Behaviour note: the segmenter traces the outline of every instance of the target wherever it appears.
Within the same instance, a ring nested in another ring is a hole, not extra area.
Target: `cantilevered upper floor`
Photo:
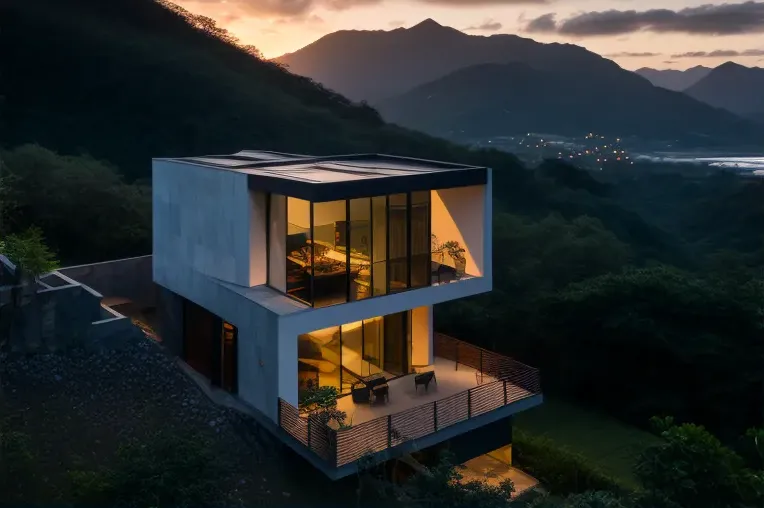
[[[431,289],[424,303],[435,303],[491,290],[491,171],[486,168],[374,154],[318,157],[270,152],[244,151],[232,155],[153,160],[154,250],[155,266],[180,266],[239,287],[267,286],[307,308],[325,307],[420,289],[449,286],[449,290]]]

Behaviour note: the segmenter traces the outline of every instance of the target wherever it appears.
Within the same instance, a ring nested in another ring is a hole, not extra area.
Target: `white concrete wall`
[[[224,281],[246,286],[265,283],[265,195],[261,193],[250,194],[245,174],[166,161],[153,161],[153,253],[155,265],[164,266],[170,261]],[[252,251],[253,245],[261,245],[256,250]]]
[[[412,323],[412,366],[425,366],[433,364],[433,310],[432,306],[423,306],[412,309],[411,315]]]
[[[490,201],[490,193],[487,185],[434,190],[431,194],[432,219],[431,230],[441,244],[450,241],[458,241],[465,250],[466,273],[475,276],[484,276],[485,253],[490,251],[485,251],[485,232],[490,229],[490,215],[486,215],[486,202]],[[453,260],[447,255],[444,262],[453,266]]]

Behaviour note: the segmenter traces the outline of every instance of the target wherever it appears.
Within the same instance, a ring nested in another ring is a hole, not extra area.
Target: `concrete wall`
[[[411,325],[412,329],[412,366],[425,366],[433,364],[433,310],[432,306],[424,306],[412,309],[411,316],[412,321]]]
[[[278,420],[278,382],[281,367],[278,356],[278,318],[276,314],[222,285],[214,280],[170,259],[157,259],[154,264],[154,278],[157,284],[201,306],[238,328],[238,375],[239,397],[274,421]],[[177,298],[162,291],[161,302],[162,321],[166,319],[165,311],[169,309],[171,319],[162,327],[162,334],[168,333],[174,349],[179,350],[180,334],[182,330],[182,315]],[[291,361],[294,365],[294,375],[296,384],[296,341]]]
[[[156,303],[156,288],[153,282],[152,269],[152,255],[63,268],[57,271],[72,279],[93,289],[106,297],[119,297],[128,299],[143,307],[153,307]]]
[[[247,287],[265,283],[265,194],[249,191],[246,174],[200,167],[176,162],[154,161],[152,176],[153,210],[153,250],[154,262],[163,265],[170,263],[181,265],[215,278]],[[250,249],[256,244],[260,247],[254,252]]]

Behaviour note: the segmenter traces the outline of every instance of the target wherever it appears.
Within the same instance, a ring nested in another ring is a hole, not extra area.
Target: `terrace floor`
[[[436,382],[431,382],[426,392],[422,385],[415,389],[414,378],[415,374],[411,374],[388,381],[389,389],[389,402],[383,403],[354,403],[351,395],[343,396],[337,400],[337,408],[347,414],[347,422],[356,425],[381,417],[401,412],[464,392],[479,385],[476,370],[460,364],[456,370],[454,361],[436,357],[433,364],[435,373]],[[495,381],[493,377],[483,374],[481,385]],[[513,387],[517,390],[525,391],[518,387]]]

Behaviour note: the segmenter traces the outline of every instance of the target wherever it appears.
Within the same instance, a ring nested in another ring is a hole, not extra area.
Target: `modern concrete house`
[[[492,290],[491,169],[373,154],[321,157],[246,150],[232,155],[153,160],[153,279],[161,288],[157,310],[163,343],[212,384],[244,401],[278,437],[333,479],[355,472],[357,459],[368,455],[379,462],[445,443],[473,454],[466,459],[489,452],[506,464],[511,460],[511,414],[542,403],[538,371],[513,360],[434,332],[432,305]],[[300,407],[301,396],[315,387],[332,386],[340,393],[337,406],[348,415],[345,426],[327,424]],[[482,433],[480,446],[469,440]]]

